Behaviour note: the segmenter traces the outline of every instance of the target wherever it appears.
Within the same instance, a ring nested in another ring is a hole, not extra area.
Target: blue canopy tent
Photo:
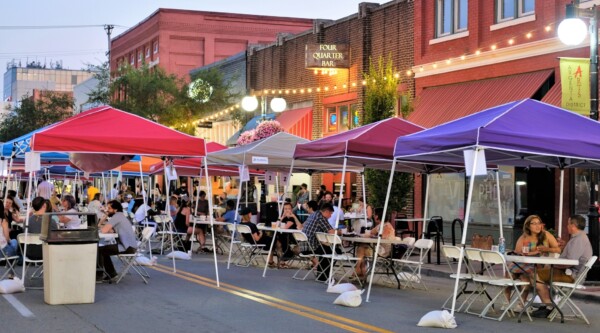
[[[471,207],[475,171],[482,159],[486,166],[504,165],[509,166],[555,168],[561,169],[559,219],[559,227],[562,219],[563,176],[565,168],[600,168],[600,123],[567,110],[534,100],[526,99],[497,106],[420,132],[398,138],[394,151],[394,160],[426,163],[465,164],[465,155],[476,152],[466,169],[471,170],[465,215],[465,222],[461,242],[461,256],[465,244]],[[454,297],[452,307],[452,316],[455,307],[458,283],[458,277],[455,283]],[[461,271],[461,260],[457,271]],[[503,221],[500,215],[500,226]]]

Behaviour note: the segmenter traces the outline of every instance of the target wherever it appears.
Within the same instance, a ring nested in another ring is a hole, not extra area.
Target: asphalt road
[[[220,262],[219,269],[221,285],[216,287],[214,266],[211,255],[201,254],[188,261],[177,261],[177,274],[173,274],[171,260],[160,258],[157,266],[148,270],[151,276],[148,286],[136,275],[127,275],[120,284],[96,284],[95,303],[75,305],[48,305],[44,303],[43,291],[30,289],[25,292],[0,297],[1,332],[217,332],[417,332],[433,331],[437,329],[416,327],[418,320],[429,311],[438,309],[452,290],[452,281],[439,277],[426,277],[429,291],[377,286],[372,290],[370,302],[363,302],[359,308],[349,308],[331,304],[338,294],[326,294],[326,285],[311,280],[299,281],[292,279],[293,269],[269,270],[266,277],[262,278],[262,268],[233,266],[228,270],[225,263]],[[576,300],[593,324],[588,326],[581,320],[568,320],[563,324],[540,319],[518,323],[515,318],[507,318],[500,322],[460,313],[455,314],[459,330],[467,332],[597,332],[600,328],[599,320],[594,316],[600,308],[599,304]]]

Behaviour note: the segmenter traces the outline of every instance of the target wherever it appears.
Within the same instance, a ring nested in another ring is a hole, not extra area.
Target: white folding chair
[[[301,263],[299,269],[295,273],[292,278],[300,280],[305,280],[311,272],[315,274],[316,278],[316,273],[313,267],[313,259],[317,257],[306,235],[302,232],[296,232],[292,234],[297,244],[301,250],[298,256],[300,263]],[[299,274],[305,269],[307,269],[307,272],[301,278]],[[304,265],[301,264],[304,263]]]
[[[464,311],[471,314],[480,315],[482,311],[472,311],[471,308],[474,303],[480,302],[484,308],[492,299],[487,290],[489,282],[492,278],[485,272],[485,268],[481,256],[481,249],[475,248],[465,248],[464,250],[466,267],[471,276],[472,281],[476,287],[470,294],[466,301],[467,306]],[[482,267],[478,270],[476,267],[478,266]]]
[[[154,217],[158,225],[162,226],[161,230],[156,233],[161,237],[161,256],[165,250],[171,250],[171,246],[175,249],[184,247],[183,240],[187,234],[183,233],[177,231],[172,220],[170,216],[166,215],[158,215]]]
[[[427,291],[427,287],[422,278],[421,273],[422,266],[427,255],[433,245],[433,240],[429,239],[420,239],[415,242],[412,253],[417,250],[419,251],[419,256],[418,260],[411,260],[410,258],[406,257],[402,259],[392,259],[399,267],[398,279],[405,282],[407,287],[408,286],[414,289],[417,284],[421,284]]]
[[[598,260],[598,256],[592,256],[585,265],[583,270],[577,275],[577,279],[572,283],[558,282],[553,282],[552,286],[555,293],[560,299],[556,305],[564,312],[564,306],[567,305],[572,314],[568,315],[569,317],[580,318],[584,320],[589,326],[590,322],[581,310],[571,299],[573,292],[577,290],[583,290],[587,288],[583,284],[587,274],[593,265]],[[548,317],[552,322],[559,313],[557,309],[554,309]]]
[[[335,234],[331,234],[327,233],[326,235],[327,243],[329,243],[332,251],[331,264],[334,267],[332,277],[336,275],[339,271],[343,275],[337,281],[341,281],[347,278],[353,277],[362,287],[362,282],[358,275],[356,271],[356,265],[360,259],[356,257],[345,249],[339,236]]]
[[[155,233],[156,229],[153,227],[145,227],[142,232],[142,240],[138,243],[138,247],[136,253],[130,254],[117,254],[118,259],[122,262],[123,267],[121,271],[116,278],[115,283],[119,283],[124,276],[132,269],[141,277],[145,284],[149,283],[146,278],[150,278],[148,273],[142,265],[136,265],[137,258],[142,256],[149,244],[151,236]]]
[[[40,237],[40,234],[34,233],[28,233],[27,235],[24,233],[20,233],[17,237],[20,249],[23,254],[23,265],[25,265],[25,273],[23,277],[23,281],[25,282],[28,268],[32,265],[37,266],[36,270],[33,272],[29,278],[30,280],[34,278],[40,278],[43,271],[42,244],[43,244],[39,237]],[[25,252],[25,244],[27,244],[27,252]],[[35,252],[36,256],[30,255]]]
[[[236,224],[236,230],[240,235],[240,255],[238,260],[234,263],[239,266],[249,267],[253,262],[257,265],[261,265],[260,260],[265,252],[264,250],[265,246],[264,244],[258,244],[254,239],[250,227],[246,225],[240,224]],[[251,242],[246,238],[252,239]],[[247,235],[248,237],[243,236]]]
[[[448,274],[450,279],[454,280],[458,277],[461,282],[459,289],[460,290],[456,297],[457,302],[460,297],[469,294],[473,292],[468,290],[467,289],[468,283],[472,281],[472,275],[469,271],[467,262],[466,262],[464,254],[461,257],[460,252],[460,248],[457,246],[446,245],[442,245],[442,252],[452,273]],[[456,262],[460,261],[462,265],[466,272],[457,272],[457,267],[455,268],[453,264],[456,260]],[[446,300],[442,306],[442,309],[450,309],[447,304],[452,301],[454,295],[452,293]],[[469,299],[467,296],[462,303],[456,309],[457,312],[459,312]]]
[[[327,237],[327,233],[317,232],[315,235],[317,239],[321,252],[320,254],[314,253],[318,261],[318,270],[320,270],[320,273],[316,274],[315,280],[319,280],[321,276],[325,274],[329,271],[330,267],[329,265],[325,267],[322,266],[320,258],[324,258],[329,259],[330,266],[332,262],[331,245],[328,241]]]
[[[18,276],[15,270],[14,266],[17,261],[19,259],[19,255],[7,256],[4,250],[0,249],[0,262],[5,262],[6,267],[5,271],[0,278],[0,280],[2,280],[6,278],[6,277],[10,275],[14,276]]]
[[[530,285],[530,281],[522,281],[513,279],[504,257],[499,251],[480,250],[480,255],[486,269],[485,270],[490,278],[488,282],[491,286],[497,287],[497,293],[485,307],[480,315],[481,317],[501,321],[508,312],[512,313],[512,307],[518,302],[524,308],[525,304],[522,298],[522,290]],[[497,301],[504,297],[504,291],[506,287],[512,291],[512,296],[505,308],[498,317],[493,317],[488,315],[489,311],[496,305]],[[493,267],[501,267],[501,269],[498,273]],[[531,322],[531,318],[528,311],[525,312]]]

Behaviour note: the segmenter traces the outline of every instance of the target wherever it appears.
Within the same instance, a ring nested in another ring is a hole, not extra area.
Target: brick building
[[[247,84],[249,91],[258,94],[266,94],[267,98],[276,97],[284,97],[287,101],[290,114],[301,109],[311,108],[312,118],[312,140],[343,131],[361,125],[363,100],[362,73],[368,71],[370,58],[376,61],[381,57],[391,56],[395,69],[410,69],[413,64],[413,1],[400,0],[381,5],[370,3],[361,3],[358,7],[358,13],[333,21],[316,20],[311,31],[288,37],[280,37],[275,44],[264,47],[250,48],[248,55]],[[307,69],[305,65],[305,56],[307,44],[347,45],[349,64],[347,68],[338,68],[334,71]],[[328,190],[339,190],[340,175],[325,174],[312,176],[312,191],[316,191],[320,184],[325,184]],[[351,198],[361,194],[359,175],[348,174],[344,183],[348,184],[344,198]],[[411,94],[414,88],[412,79],[408,78],[399,87],[399,93]]]
[[[312,25],[311,19],[250,15],[160,8],[138,24],[115,38],[111,40],[111,72],[115,71],[119,64],[128,63],[135,67],[139,66],[143,63],[147,63],[151,66],[159,66],[169,73],[174,73],[183,78],[188,79],[188,74],[190,70],[218,61],[245,50],[251,44],[267,44],[273,42],[280,33],[297,33],[309,29]]]
[[[425,127],[431,127],[497,105],[524,98],[531,98],[561,106],[559,57],[572,57],[589,58],[589,43],[576,47],[566,46],[557,39],[556,28],[565,16],[565,6],[570,0],[542,1],[527,0],[523,1],[504,0],[490,1],[439,0],[435,1],[415,1],[414,65],[412,69],[415,74],[415,109],[408,119]],[[519,222],[529,214],[539,214],[548,228],[553,228],[558,216],[559,184],[557,171],[516,168],[502,168],[506,181],[501,181],[504,223],[515,223],[515,239],[520,233]],[[430,215],[441,215],[447,220],[463,216],[464,180],[450,175],[442,175],[430,178],[434,196],[452,200],[445,209],[433,200]],[[564,220],[572,213],[588,214],[589,192],[575,190],[589,182],[589,175],[586,170],[572,170],[566,173]],[[490,200],[494,195],[487,196],[488,186],[495,181],[488,179],[474,184],[479,187],[481,196],[474,205],[474,221],[478,232],[494,234],[498,221],[490,222],[491,214],[486,218],[486,210],[498,206]],[[415,187],[415,197],[421,198],[423,194],[420,179]],[[581,1],[581,7],[589,8],[600,1]],[[415,212],[422,212],[421,200],[415,200]],[[508,227],[508,239],[510,244],[512,227]],[[484,225],[496,224],[495,228],[487,229]]]

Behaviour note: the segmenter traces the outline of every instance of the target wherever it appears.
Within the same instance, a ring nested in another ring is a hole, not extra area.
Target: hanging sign
[[[307,44],[305,52],[305,68],[309,69],[322,68],[349,68],[349,59],[348,44]]]
[[[476,176],[487,175],[487,172],[485,154],[483,148],[478,150],[463,150],[464,155],[465,167],[467,176],[471,176],[474,171]],[[474,159],[477,154],[477,163],[473,171],[473,167]]]
[[[280,183],[285,187],[287,187],[289,182],[289,174],[280,174]]]
[[[567,109],[585,116],[589,116],[591,108],[590,103],[590,58],[560,58],[560,68],[562,95],[561,107]]]
[[[176,170],[174,166],[172,165],[168,165],[166,171],[167,182],[168,181],[176,180],[178,179]]]
[[[265,184],[270,185],[275,185],[277,173],[272,171],[266,171],[265,174]]]
[[[37,171],[41,169],[40,153],[32,152],[26,152],[25,155],[25,171],[28,172],[32,172]]]
[[[249,171],[248,167],[244,166],[239,166],[240,180],[240,182],[247,181],[249,181],[250,180]]]

